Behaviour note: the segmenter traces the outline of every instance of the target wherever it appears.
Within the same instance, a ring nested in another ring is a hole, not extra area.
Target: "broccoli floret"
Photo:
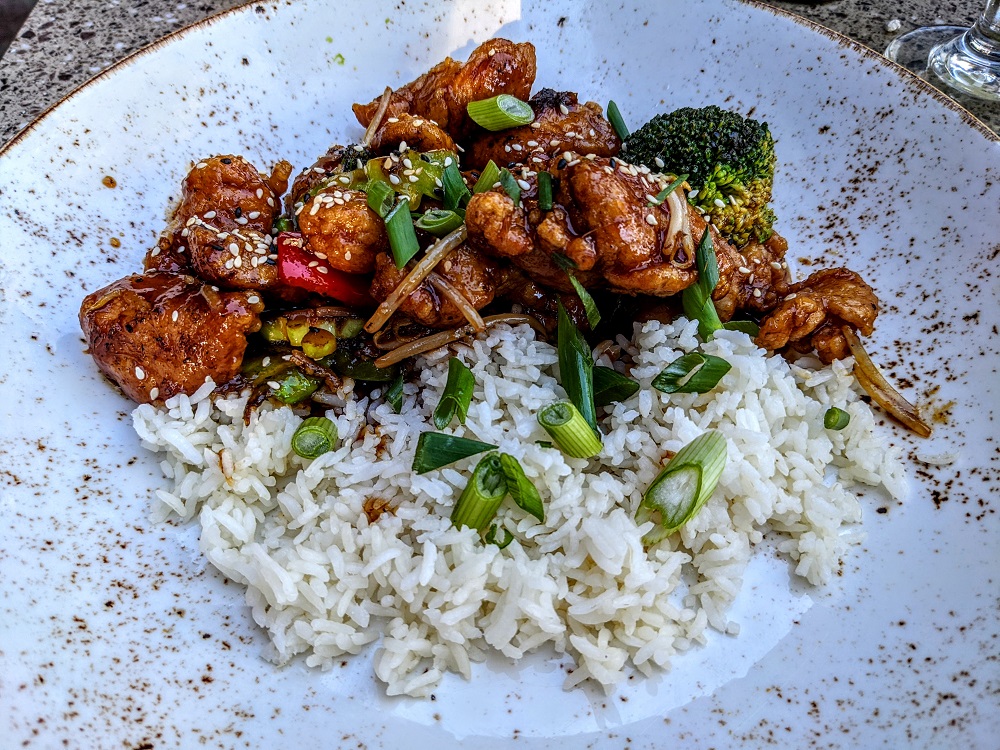
[[[692,190],[687,199],[714,224],[721,234],[737,247],[743,247],[753,240],[764,242],[771,236],[775,216],[768,204],[771,198],[775,164],[774,141],[766,124],[714,106],[701,108],[684,108],[655,117],[626,138],[623,156],[633,163],[642,164],[658,172],[687,174]]]

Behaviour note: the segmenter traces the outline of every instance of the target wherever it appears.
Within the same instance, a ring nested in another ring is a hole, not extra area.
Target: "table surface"
[[[41,0],[0,62],[0,147],[41,113],[85,81],[127,55],[179,28],[240,4],[240,0],[201,0],[192,4],[170,0]],[[983,6],[983,0],[855,0],[809,3],[773,1],[768,4],[791,12],[843,34],[880,52],[895,36],[921,25],[948,23],[970,26]],[[962,104],[992,129],[1000,133],[1000,105],[964,97]]]

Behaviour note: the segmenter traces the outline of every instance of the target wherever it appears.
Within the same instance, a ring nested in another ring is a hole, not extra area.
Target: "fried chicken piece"
[[[764,244],[752,242],[740,250],[713,233],[713,242],[718,263],[720,279],[711,297],[721,320],[728,322],[738,310],[750,310],[761,313],[771,310],[788,294],[787,264],[784,260],[788,242],[775,233]]]
[[[531,278],[547,286],[566,291],[570,289],[565,271],[552,257],[557,252],[575,264],[574,275],[585,286],[605,286],[618,293],[670,296],[693,284],[697,277],[692,236],[699,236],[706,223],[681,200],[674,203],[680,209],[675,217],[668,201],[652,206],[652,200],[666,184],[665,178],[617,160],[566,154],[550,167],[554,182],[552,211],[538,209],[534,170],[521,171],[523,206],[516,206],[507,195],[493,191],[474,195],[467,206],[466,220],[470,244],[486,253],[509,259]]]
[[[840,330],[844,324],[866,336],[871,335],[879,309],[878,300],[874,292],[857,273],[845,268],[818,270],[802,281],[789,285],[788,293],[775,309],[763,319],[756,343],[767,350],[781,349],[790,343],[799,347],[814,348],[822,361],[827,363],[849,356],[849,347]]]
[[[193,271],[200,279],[228,290],[256,290],[265,291],[275,289],[279,284],[276,261],[276,249],[272,243],[272,236],[247,227],[221,232],[199,220],[188,228],[188,250]]]
[[[561,302],[568,315],[575,325],[582,330],[589,330],[589,324],[582,301],[575,291],[557,292],[536,283],[517,268],[513,266],[501,266],[498,270],[496,295],[519,307],[515,312],[524,312],[536,318],[550,334],[556,332],[558,316],[558,304]]]
[[[217,232],[245,229],[268,234],[280,209],[280,196],[286,190],[292,167],[286,160],[278,162],[270,175],[262,174],[241,156],[219,155],[198,162],[185,178],[182,188],[182,197],[157,245],[147,253],[144,264],[146,270],[184,271],[190,268],[190,256],[187,252],[190,227],[199,221],[209,225]]]
[[[303,170],[295,179],[285,201],[286,210],[291,213],[304,201],[308,193],[319,187],[324,183],[346,187],[352,181],[345,173],[364,166],[371,154],[364,147],[354,145],[348,146],[334,145],[313,164]]]
[[[466,299],[473,308],[480,310],[493,301],[498,280],[496,263],[464,245],[455,249],[435,268],[435,273]],[[423,282],[400,306],[399,311],[422,325],[433,328],[450,328],[468,321],[462,312],[434,283],[433,278]],[[372,297],[380,302],[384,301],[409,273],[409,268],[398,269],[387,252],[377,255],[371,291]]]
[[[192,394],[209,378],[220,384],[231,379],[238,373],[247,343],[246,334],[260,329],[259,314],[265,309],[260,296],[250,292],[221,292],[191,276],[161,271],[152,271],[121,279],[87,296],[82,302],[79,319],[91,353],[101,371],[117,384],[128,397],[139,403],[159,403],[179,393]]]
[[[350,273],[368,273],[374,270],[376,256],[389,250],[389,242],[383,219],[368,206],[366,193],[359,190],[340,190],[330,186],[320,191],[299,209],[297,217],[305,248],[310,252],[326,260],[332,268]]]
[[[531,164],[531,158],[543,155],[550,156],[568,150],[580,155],[594,154],[606,157],[615,156],[621,148],[621,142],[611,125],[604,116],[600,106],[592,101],[580,105],[574,92],[558,92],[547,88],[539,91],[528,101],[535,115],[532,124],[492,133],[484,131],[476,134],[467,149],[462,162],[467,166],[481,170],[491,160],[502,167],[517,163]]]
[[[438,150],[456,151],[456,145],[451,136],[441,127],[427,118],[403,113],[383,119],[371,140],[370,147],[376,154],[384,155],[396,149],[401,143],[405,143],[407,148],[422,152]]]
[[[466,112],[467,103],[490,98],[505,92],[525,101],[529,96],[536,72],[535,49],[531,43],[514,43],[506,39],[496,38],[485,42],[474,50],[464,64],[449,57],[416,79],[393,92],[385,116],[398,118],[403,112],[430,119],[460,142],[476,126]],[[353,110],[360,124],[367,127],[378,110],[380,97],[368,104],[353,104]]]

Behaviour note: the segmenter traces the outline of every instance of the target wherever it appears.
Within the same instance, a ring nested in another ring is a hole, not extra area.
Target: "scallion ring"
[[[458,357],[452,357],[449,361],[448,375],[445,388],[439,401],[433,413],[433,419],[436,429],[441,430],[448,426],[457,414],[460,424],[465,423],[475,384],[475,377],[469,368]]]
[[[419,436],[411,469],[417,474],[422,474],[479,453],[497,448],[497,446],[490,444],[437,432],[424,432]]]
[[[612,126],[620,140],[624,142],[629,137],[629,131],[620,112],[616,103],[612,100],[608,103],[606,112],[608,120]]]
[[[516,206],[520,203],[521,195],[521,188],[517,180],[509,170],[505,168],[500,171],[499,181],[504,190]]]
[[[470,192],[455,161],[453,159],[445,168],[441,178],[444,192],[443,207],[447,210],[454,210],[464,207],[471,196]]]
[[[540,410],[537,416],[537,420],[563,452],[572,457],[581,458],[591,458],[601,452],[602,444],[591,426],[571,401],[563,400],[548,405]]]
[[[366,188],[367,205],[381,217],[385,219],[393,208],[395,197],[395,192],[391,186],[387,182],[380,180],[372,180]]]
[[[648,545],[655,544],[679,529],[693,517],[712,494],[722,474],[727,458],[727,447],[725,437],[718,431],[708,431],[684,446],[667,464],[645,492],[636,514],[636,521],[639,525],[651,520],[657,525],[643,536],[643,542]]]
[[[537,172],[538,198],[538,207],[544,211],[552,210],[553,204],[552,174],[545,170]]]
[[[847,427],[850,422],[850,414],[842,409],[835,407],[830,407],[826,412],[824,416],[824,428],[832,430],[841,430]]]
[[[467,105],[467,111],[471,119],[483,128],[494,132],[530,124],[534,119],[534,113],[530,105],[509,94],[501,94],[488,99],[471,102]]]
[[[419,246],[409,208],[409,201],[404,198],[400,200],[385,218],[385,223],[391,250],[396,267],[402,269],[419,250]]]
[[[500,453],[500,460],[507,484],[508,489],[516,505],[539,520],[544,522],[544,507],[538,490],[527,477],[520,463],[515,457],[505,453]]]
[[[705,393],[715,388],[732,366],[725,360],[719,357],[698,352],[691,352],[671,362],[651,383],[654,388],[665,393]]]
[[[500,173],[500,169],[493,160],[490,160],[486,166],[482,171],[479,178],[473,188],[473,193],[476,194],[489,191],[499,181]]]
[[[482,458],[475,468],[472,475],[452,511],[451,520],[456,527],[466,526],[481,531],[491,522],[508,491],[507,484],[499,456],[494,452]]]
[[[483,542],[496,545],[499,549],[503,549],[509,545],[514,539],[514,535],[507,529],[500,524],[498,523],[490,525],[490,526],[483,536]],[[503,536],[499,536],[502,531]]]
[[[298,456],[308,459],[313,459],[332,450],[338,438],[338,432],[335,423],[326,417],[309,417],[302,422],[296,430],[291,439],[291,448]]]
[[[443,237],[461,226],[464,221],[463,215],[456,211],[441,209],[430,209],[415,221],[415,227],[438,237]]]

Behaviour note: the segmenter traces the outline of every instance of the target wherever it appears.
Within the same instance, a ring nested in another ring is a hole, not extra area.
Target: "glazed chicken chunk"
[[[574,275],[586,286],[604,286],[620,293],[670,296],[693,284],[697,277],[691,230],[696,234],[705,227],[704,221],[679,200],[655,204],[656,196],[667,183],[665,178],[616,160],[567,152],[547,164],[553,178],[553,207],[549,212],[538,208],[535,171],[521,171],[522,188],[520,206],[504,193],[493,191],[474,195],[468,204],[466,218],[470,244],[486,253],[508,259],[529,276],[554,289],[569,290],[566,272],[552,257],[557,252],[575,265]]]
[[[375,267],[375,257],[389,249],[389,242],[383,219],[369,207],[366,194],[360,190],[343,190],[330,186],[319,191],[297,210],[297,217],[305,248],[327,262],[333,268],[350,273],[370,273]]]
[[[789,285],[787,295],[763,321],[757,343],[765,349],[781,349],[790,343],[807,349],[814,348],[822,361],[827,363],[850,356],[850,348],[840,328],[846,325],[866,336],[871,336],[879,309],[878,300],[873,290],[857,273],[845,268],[818,270],[802,281]]]
[[[527,125],[492,133],[484,131],[476,136],[468,146],[463,161],[466,166],[482,170],[490,160],[501,166],[524,163],[529,166],[541,163],[536,157],[552,155],[568,150],[580,155],[594,154],[606,157],[617,155],[622,145],[613,128],[604,116],[600,106],[593,102],[580,104],[574,92],[558,92],[547,88],[539,91],[528,101],[535,115],[533,122]]]
[[[259,314],[265,308],[259,296],[249,292],[221,292],[191,276],[161,271],[152,271],[145,274],[129,276],[89,295],[82,302],[79,318],[90,351],[100,370],[119,386],[126,396],[139,403],[159,403],[179,393],[192,394],[209,378],[218,383],[226,382],[238,373],[247,344],[246,335],[260,328]]]
[[[498,94],[506,93],[523,100],[528,99],[536,74],[535,47],[529,43],[516,43],[500,38],[494,38],[476,48],[464,64],[449,57],[413,81],[392,92],[385,117],[398,117],[405,113],[430,119],[457,140],[462,141],[475,126],[466,111],[466,106],[471,102],[490,98]],[[352,109],[361,125],[367,127],[377,112],[380,99],[376,99],[367,105],[355,104]]]
[[[280,195],[285,192],[292,167],[288,162],[282,161],[277,164],[270,176],[262,174],[242,156],[221,155],[198,161],[184,180],[181,201],[174,211],[168,226],[156,245],[146,256],[144,266],[146,270],[187,270],[191,264],[189,238],[192,226],[204,225],[218,233],[237,231],[255,232],[264,235],[269,235],[275,217],[280,211]]]

